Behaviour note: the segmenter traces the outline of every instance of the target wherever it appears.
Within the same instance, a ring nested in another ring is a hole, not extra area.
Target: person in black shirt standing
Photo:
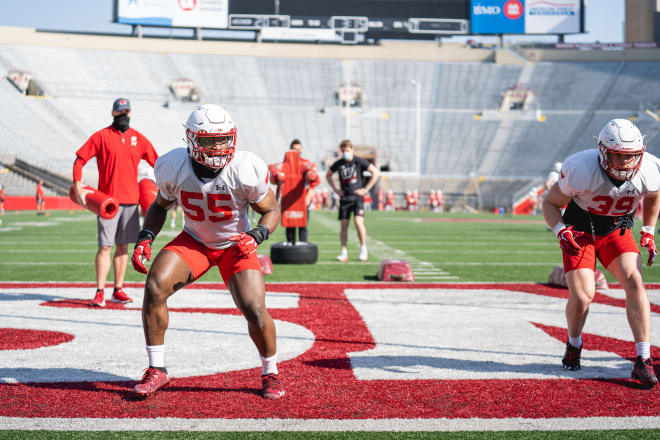
[[[353,146],[350,140],[342,140],[339,147],[343,157],[336,161],[326,173],[326,178],[332,190],[340,196],[339,213],[339,218],[341,225],[340,237],[341,243],[341,254],[336,258],[340,261],[348,262],[347,235],[351,211],[354,215],[354,220],[361,246],[359,257],[360,261],[367,261],[368,257],[366,242],[366,229],[364,223],[364,197],[375,184],[380,173],[375,166],[363,158],[355,157]],[[339,172],[340,190],[336,186],[332,177],[335,172]],[[363,174],[367,170],[371,175],[365,186]]]

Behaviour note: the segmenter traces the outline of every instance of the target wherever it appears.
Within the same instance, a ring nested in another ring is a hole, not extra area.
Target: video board
[[[536,34],[561,34],[582,32],[584,27],[584,0],[324,0],[115,0],[114,20],[119,23],[155,26],[239,30],[278,31],[315,31],[324,32],[328,35],[359,35],[362,40],[388,38],[431,39],[439,35]]]
[[[434,34],[467,34],[469,30],[469,0],[260,0],[115,0],[115,21],[119,23],[174,27],[195,27],[237,30],[258,30],[264,28],[321,29],[347,32],[357,32],[375,38],[426,38]]]

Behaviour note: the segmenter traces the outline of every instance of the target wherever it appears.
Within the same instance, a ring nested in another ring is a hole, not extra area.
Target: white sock
[[[367,252],[367,247],[368,246],[364,245],[362,247],[361,245],[360,252]]]
[[[164,356],[164,345],[150,346],[147,345],[146,348],[149,360],[149,366],[163,368],[165,367]]]
[[[267,358],[260,356],[262,364],[262,375],[273,374],[278,374],[277,363],[277,353],[272,356]]]
[[[342,247],[341,250],[341,255],[347,255],[348,251],[347,253],[347,249],[346,247]]]
[[[636,342],[635,345],[637,353],[637,355],[642,357],[642,359],[646,359],[650,358],[650,343],[648,342]]]
[[[170,224],[173,229],[175,226],[175,220],[172,219]]]
[[[574,338],[569,335],[568,339],[570,345],[576,348],[580,348],[581,347],[583,343],[582,338],[582,334],[581,334],[576,338]]]

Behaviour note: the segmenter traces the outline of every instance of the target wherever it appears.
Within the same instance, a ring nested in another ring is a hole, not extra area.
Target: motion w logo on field
[[[267,305],[277,325],[281,376],[288,383],[287,396],[276,403],[259,398],[258,363],[243,320],[223,285],[203,284],[185,289],[170,299],[167,364],[173,382],[146,401],[131,398],[131,388],[139,377],[144,358],[139,306],[114,305],[103,310],[85,307],[88,284],[33,284],[1,283],[0,288],[0,336],[0,417],[87,417],[272,418],[303,419],[465,418],[660,417],[660,403],[629,378],[635,354],[626,318],[624,291],[613,289],[597,294],[589,313],[607,316],[587,323],[581,371],[565,371],[561,365],[566,333],[564,311],[566,291],[536,284],[268,284]],[[653,325],[658,325],[660,290],[650,290]],[[133,296],[140,297],[142,288],[136,283],[125,288]],[[658,336],[652,335],[652,355],[660,356]]]

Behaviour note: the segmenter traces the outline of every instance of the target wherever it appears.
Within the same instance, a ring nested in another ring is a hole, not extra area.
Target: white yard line
[[[0,417],[0,425],[3,429],[16,430],[131,431],[316,431],[393,431],[397,432],[414,431],[541,431],[636,429],[660,429],[660,417],[646,416],[648,417],[601,417],[579,418],[508,418],[486,419],[473,418],[435,419],[425,419],[417,418],[332,420],[328,419],[277,419],[273,418],[253,419],[205,419],[171,418],[35,418]]]

